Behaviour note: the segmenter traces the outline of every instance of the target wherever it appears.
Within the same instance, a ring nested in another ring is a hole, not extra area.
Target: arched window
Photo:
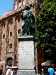
[[[8,58],[7,60],[7,64],[8,66],[12,66],[12,58]]]
[[[11,18],[8,20],[9,24],[9,25],[13,25],[13,19]]]

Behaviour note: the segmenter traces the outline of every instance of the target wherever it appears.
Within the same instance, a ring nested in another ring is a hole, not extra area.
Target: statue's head
[[[25,10],[29,10],[31,8],[28,6],[29,5],[25,6]]]

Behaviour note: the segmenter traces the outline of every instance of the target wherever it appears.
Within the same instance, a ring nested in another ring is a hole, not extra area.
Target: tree
[[[41,49],[45,54],[48,54],[51,57],[51,55],[53,55],[53,57],[55,56],[55,52],[56,52],[56,1],[55,0],[45,0],[43,3],[40,7],[41,8],[41,10],[37,16],[36,18],[36,24],[35,27],[36,27],[36,32],[35,32],[35,35],[37,40],[37,48],[41,48]],[[52,58],[51,58],[52,59]]]

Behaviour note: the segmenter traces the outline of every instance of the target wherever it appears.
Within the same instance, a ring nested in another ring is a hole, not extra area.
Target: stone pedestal
[[[35,75],[35,73],[34,66],[35,68],[34,59],[34,37],[32,36],[28,36],[24,37],[26,36],[22,36],[18,38],[19,43],[18,50],[18,70],[17,75]]]

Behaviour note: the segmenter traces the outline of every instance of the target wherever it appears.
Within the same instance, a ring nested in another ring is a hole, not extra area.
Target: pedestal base
[[[18,70],[17,73],[17,75],[36,75],[35,70]]]

